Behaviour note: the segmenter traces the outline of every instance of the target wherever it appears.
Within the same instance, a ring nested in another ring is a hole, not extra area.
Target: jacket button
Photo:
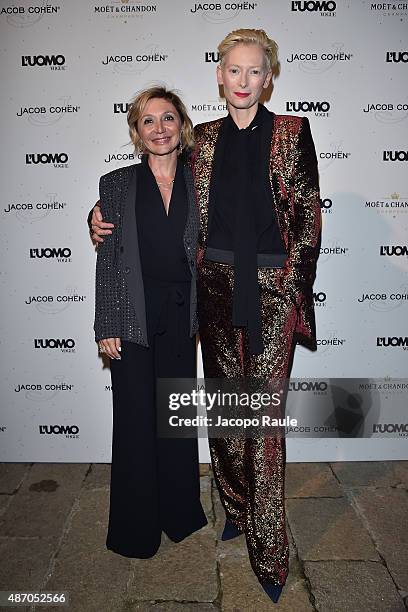
[[[126,273],[124,274],[129,274],[130,270],[130,269],[129,267],[125,267],[124,272]]]

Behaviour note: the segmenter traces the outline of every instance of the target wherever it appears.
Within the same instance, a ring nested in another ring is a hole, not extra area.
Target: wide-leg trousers
[[[121,342],[121,360],[112,360],[111,369],[113,396],[113,429],[109,524],[106,544],[107,548],[126,557],[145,558],[153,556],[159,548],[162,530],[176,543],[208,523],[200,502],[198,452],[197,439],[161,438],[157,436],[156,391],[156,378],[194,378],[196,374],[196,347],[195,338],[189,338],[190,312],[190,283],[180,283],[176,285],[149,283],[145,282],[145,295],[149,344],[148,348],[129,342]],[[158,410],[168,410],[168,406],[157,406]]]
[[[261,580],[270,580],[281,585],[285,583],[288,573],[289,553],[285,522],[284,492],[285,470],[285,440],[283,432],[278,430],[274,437],[267,436],[248,438],[242,437],[210,438],[209,443],[213,469],[220,496],[227,518],[245,533],[250,562],[257,577]],[[200,266],[198,284],[198,306],[200,337],[205,378],[237,378],[250,377],[267,381],[287,379],[292,362],[294,345],[293,340],[296,321],[296,305],[275,287],[273,269],[258,269],[258,276],[261,301],[262,331],[265,348],[261,355],[250,355],[246,329],[232,327],[233,268],[227,264],[205,261]],[[285,408],[281,405],[282,414]]]

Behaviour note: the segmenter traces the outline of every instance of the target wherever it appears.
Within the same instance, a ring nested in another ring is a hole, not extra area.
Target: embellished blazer
[[[137,222],[135,206],[137,194],[137,173],[138,163],[111,171],[100,178],[99,189],[101,212],[105,221],[114,223],[115,227],[112,234],[104,236],[104,242],[99,244],[97,250],[94,329],[96,341],[106,338],[116,337],[148,347],[144,290],[138,240]],[[185,251],[192,277],[190,300],[190,333],[191,337],[197,332],[196,255],[199,221],[191,170],[185,164],[183,170],[188,202],[188,210],[183,239]]]
[[[291,299],[296,306],[297,314],[295,333],[295,341],[315,351],[317,347],[313,293],[313,284],[316,272],[316,264],[320,248],[321,219],[319,185],[317,159],[308,119],[304,117],[300,117],[270,113],[272,121],[261,127],[264,131],[262,137],[269,142],[269,160],[266,154],[266,161],[276,218],[287,256],[284,267],[271,270],[278,293]],[[214,191],[212,187],[216,179],[218,150],[217,141],[224,122],[223,118],[195,126],[196,146],[191,160],[200,218],[200,230],[198,242],[197,264],[199,268],[204,259],[208,234],[209,211],[213,206]]]

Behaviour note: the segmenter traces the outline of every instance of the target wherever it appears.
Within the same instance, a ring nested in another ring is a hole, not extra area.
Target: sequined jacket
[[[117,169],[101,177],[99,187],[101,212],[105,221],[116,224],[113,233],[104,237],[104,242],[99,244],[97,252],[94,331],[96,341],[106,338],[116,337],[148,347],[144,291],[139,250],[135,202],[137,195],[137,164]],[[184,175],[188,200],[188,211],[184,235],[184,246],[192,277],[190,303],[190,333],[192,337],[197,331],[198,327],[196,309],[196,253],[199,221],[191,170],[185,164]]]
[[[297,314],[295,333],[296,342],[304,344],[313,350],[317,349],[313,293],[313,285],[320,246],[321,216],[317,159],[308,119],[294,116],[278,115],[271,113],[273,119],[271,133],[266,135],[270,143],[269,176],[275,209],[276,217],[287,255],[285,266],[273,270],[275,288],[279,294],[288,296],[296,304]],[[211,183],[217,139],[222,126],[223,118],[195,126],[196,147],[191,162],[199,208],[200,226],[197,261],[199,268],[204,257],[208,233],[208,213],[211,196]]]

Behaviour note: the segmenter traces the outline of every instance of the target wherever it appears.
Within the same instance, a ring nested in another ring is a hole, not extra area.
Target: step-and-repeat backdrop
[[[195,124],[225,115],[225,101],[220,98],[215,76],[218,43],[230,31],[239,27],[264,28],[280,45],[281,72],[267,106],[276,113],[303,115],[309,117],[320,165],[323,238],[315,288],[318,340],[318,352],[297,348],[293,376],[309,379],[309,383],[292,387],[312,405],[324,388],[319,379],[362,378],[374,380],[372,388],[384,396],[386,409],[377,413],[371,435],[357,438],[288,439],[289,461],[353,460],[407,458],[407,414],[392,414],[393,397],[400,399],[408,386],[389,384],[383,392],[378,380],[406,377],[408,357],[407,317],[408,123],[407,75],[408,71],[407,2],[379,3],[356,0],[258,0],[254,2],[191,2],[187,0],[42,0],[2,0],[0,7],[1,47],[1,184],[2,392],[0,426],[0,461],[110,461],[112,412],[109,368],[104,368],[93,339],[94,278],[95,256],[84,219],[97,198],[99,175],[135,161],[127,133],[126,116],[127,104],[137,90],[159,82],[178,89]],[[201,458],[208,461],[206,441],[202,441]],[[349,396],[358,403],[358,394]]]

